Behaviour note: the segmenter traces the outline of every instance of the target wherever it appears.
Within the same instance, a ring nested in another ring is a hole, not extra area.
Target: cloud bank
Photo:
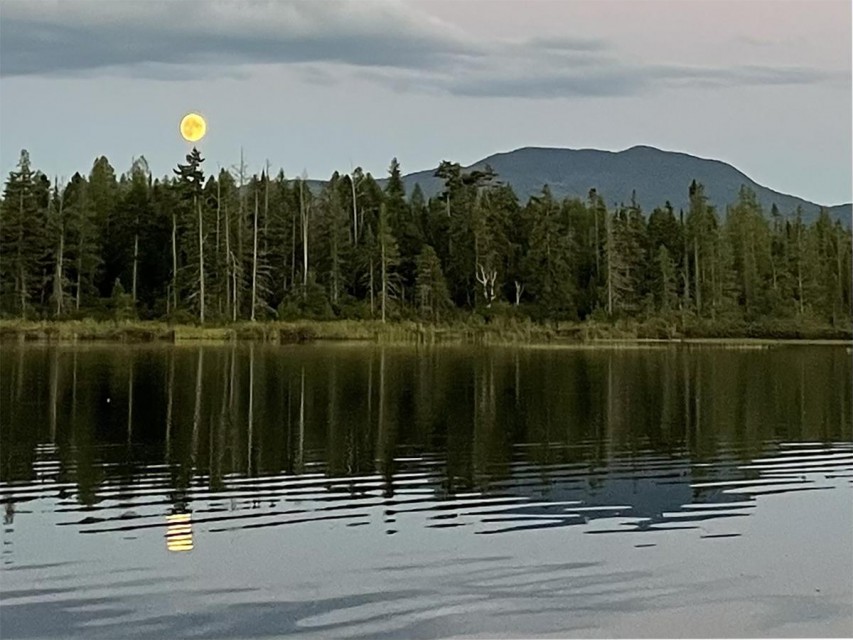
[[[99,0],[5,0],[0,7],[0,77],[121,75],[166,80],[184,80],[188,77],[239,76],[254,65],[292,65],[317,82],[332,83],[345,76],[359,76],[398,91],[419,91],[469,97],[547,98],[627,96],[672,88],[787,85],[801,85],[828,82],[850,82],[849,74],[811,68],[762,66],[706,67],[653,63],[621,57],[613,43],[586,35],[509,40],[476,38],[403,2],[368,0],[279,1],[247,0],[146,0],[142,2],[109,2]]]

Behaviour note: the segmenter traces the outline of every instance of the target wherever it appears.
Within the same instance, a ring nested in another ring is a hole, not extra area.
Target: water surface
[[[590,349],[416,348],[239,345],[235,346],[3,346],[0,350],[0,496],[4,509],[0,626],[2,638],[270,638],[279,637],[368,638],[640,636],[853,636],[853,439],[850,358],[843,347]]]

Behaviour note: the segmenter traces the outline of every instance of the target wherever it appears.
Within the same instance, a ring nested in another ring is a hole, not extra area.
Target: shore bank
[[[154,321],[101,322],[92,321],[0,321],[0,342],[80,342],[93,341],[127,343],[177,343],[253,341],[277,344],[305,343],[319,341],[354,341],[384,344],[518,344],[541,345],[655,345],[675,343],[720,345],[827,344],[852,345],[851,331],[832,327],[803,327],[792,325],[691,326],[684,330],[660,323],[560,323],[548,325],[517,321],[482,324],[457,324],[437,325],[405,321],[391,322],[339,320],[334,321],[248,322],[217,326],[175,325]]]

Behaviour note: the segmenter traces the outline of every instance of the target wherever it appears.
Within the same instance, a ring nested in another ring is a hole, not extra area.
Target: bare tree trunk
[[[78,244],[77,269],[77,273],[75,297],[75,311],[79,311],[81,303],[82,273],[82,261],[83,241],[82,232]]]
[[[353,216],[353,246],[357,245],[358,231],[357,206],[357,199],[354,172],[350,176],[352,194]]]
[[[291,269],[290,286],[295,288],[296,280],[296,216],[291,214],[291,250],[290,254],[291,260]]]
[[[772,248],[771,253],[770,260],[772,276],[772,288],[774,292],[778,291],[777,280],[777,271],[775,261],[772,255]]]
[[[255,196],[255,203],[253,223],[253,254],[252,277],[251,302],[251,308],[250,319],[253,323],[256,318],[257,275],[258,241],[258,195],[256,191]]]
[[[804,292],[802,270],[802,254],[803,250],[802,245],[802,230],[798,219],[797,236],[797,270],[798,292],[799,311],[800,315],[804,315]]]
[[[386,318],[387,290],[387,278],[386,255],[386,248],[385,235],[383,232],[381,240],[381,281],[382,285],[381,302],[382,307],[381,312],[381,321],[385,324]]]
[[[494,291],[494,287],[497,275],[497,271],[493,269],[487,272],[481,263],[477,265],[479,271],[475,269],[475,280],[481,284],[483,288],[483,294],[486,301],[486,308],[490,308],[492,303],[496,297]],[[517,299],[520,294],[517,289]],[[517,281],[515,286],[518,286]]]
[[[596,275],[599,276],[600,274],[600,259],[599,236],[599,224],[598,220],[599,216],[597,207],[593,210],[594,216],[594,241],[596,265]]]
[[[236,282],[232,282],[234,277],[234,272],[233,257],[231,249],[230,232],[230,217],[227,205],[224,212],[225,216],[225,263],[226,271],[225,278],[226,300],[226,315],[232,319],[232,321],[236,321],[236,304],[232,304],[232,298],[235,293]],[[220,187],[218,183],[218,195]]]
[[[22,188],[20,196],[18,226],[17,258],[19,287],[21,310],[21,317],[25,319],[26,311],[26,278],[23,266],[23,257],[22,253],[24,232],[23,215],[24,192]],[[79,308],[79,297],[78,299],[78,310]]]
[[[374,272],[373,261],[371,257],[369,265],[369,290],[371,317],[373,319],[375,311],[374,300]]]
[[[56,270],[53,285],[53,293],[55,304],[55,316],[59,317],[63,311],[64,294],[63,287],[64,261],[65,223],[63,216],[63,197],[58,187],[58,182],[55,182],[55,189],[59,196],[59,216],[60,232],[59,245],[56,266]]]
[[[136,221],[137,230],[134,236],[134,249],[133,256],[132,279],[132,299],[135,309],[137,302],[137,293],[138,271],[139,240],[138,226],[139,222],[138,217]]]
[[[237,284],[238,270],[236,261],[236,257],[232,256],[232,305],[231,303],[232,311],[232,321],[236,322],[238,311],[238,282]]]
[[[304,202],[304,187],[305,177],[303,176],[300,181],[300,211],[302,226],[303,254],[303,299],[307,296],[308,273],[308,217]]]
[[[172,311],[177,310],[177,242],[176,219],[176,215],[174,211],[172,213],[172,265],[173,269],[172,278]]]
[[[684,229],[683,216],[683,212],[680,216],[680,222],[682,233],[682,255],[683,263],[682,267],[683,295],[680,301],[681,321],[682,330],[685,323],[685,317],[687,309],[690,303],[690,289],[689,266],[687,235]]]
[[[266,162],[266,175],[264,195],[264,212],[263,235],[263,241],[264,255],[268,255],[269,249],[268,244],[269,204],[269,189],[270,175],[269,170],[270,168],[268,159]]]
[[[607,253],[607,310],[608,316],[613,315],[613,271],[612,267],[613,259],[613,252],[612,223],[609,214],[606,213],[605,225]]]
[[[26,277],[24,271],[23,264],[21,263],[18,270],[19,271],[20,293],[21,317],[22,319],[26,317],[26,302],[27,298],[26,289]],[[79,309],[79,303],[78,306]]]
[[[797,271],[798,283],[798,292],[799,314],[802,315],[804,314],[804,293],[802,272],[802,268],[801,264],[798,259]]]
[[[711,290],[712,294],[711,305],[711,316],[712,320],[716,320],[716,310],[721,298],[721,285],[720,290],[718,292],[717,274],[717,264],[719,260],[719,256],[715,247],[713,259],[711,266]]]
[[[245,210],[245,190],[246,168],[243,150],[241,146],[240,156],[239,177],[239,212],[237,228],[237,255],[234,261],[234,268],[242,273],[244,256],[243,245],[243,228],[246,217]],[[240,279],[236,278],[236,273],[232,281],[238,286],[234,293],[235,307],[236,309],[234,317],[239,313],[239,309],[242,298],[242,293],[243,285]]]
[[[694,279],[697,314],[701,315],[702,308],[700,274],[700,266],[698,244],[698,238],[694,236],[693,249],[694,247]]]
[[[201,203],[197,196],[195,198],[197,211],[198,223],[199,266],[199,315],[200,323],[203,324],[205,320],[205,316],[204,259],[203,223]]]
[[[65,231],[63,223],[62,229],[60,234],[60,238],[54,283],[55,315],[57,317],[61,316],[63,309],[63,298],[64,296],[62,283],[64,270],[63,261],[64,263],[64,251]]]
[[[840,234],[836,231],[835,236],[836,270],[836,276],[838,283],[838,292],[839,296],[833,302],[833,325],[838,324],[838,318],[839,306],[843,313],[844,299],[843,272],[843,265],[841,241]]]
[[[217,270],[216,276],[217,280],[217,312],[222,317],[223,309],[222,290],[219,281],[223,276],[221,269],[225,264],[226,272],[225,280],[226,292],[226,306],[227,304],[227,290],[228,286],[227,269],[227,254],[225,263],[223,262],[221,254],[221,176],[217,175],[217,200],[216,219],[215,242],[215,251]]]

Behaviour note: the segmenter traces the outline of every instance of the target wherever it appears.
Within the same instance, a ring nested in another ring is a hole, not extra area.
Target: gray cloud
[[[604,39],[579,37],[574,38],[560,37],[537,37],[522,41],[523,46],[527,48],[558,52],[564,51],[573,52],[597,52],[609,49],[609,45]]]
[[[725,68],[646,64],[627,64],[608,58],[596,59],[554,68],[547,65],[532,66],[525,70],[525,64],[514,64],[510,61],[492,68],[459,69],[454,74],[405,74],[393,69],[360,71],[361,76],[399,91],[420,91],[472,97],[545,99],[575,97],[616,97],[646,94],[659,90],[699,87],[723,89],[730,87],[789,85],[802,85],[833,81],[850,83],[848,74],[827,72],[803,68],[779,68],[756,66],[746,66]]]
[[[240,64],[326,62],[368,67],[427,68],[445,65],[456,56],[472,57],[483,54],[451,26],[439,23],[397,3],[362,0],[356,3],[335,1],[289,2],[177,0],[146,0],[142,2],[109,2],[94,0],[5,0],[2,6],[0,74],[4,76],[27,75],[54,75],[120,66],[186,64],[223,67]]]
[[[250,0],[146,0],[142,2],[108,2],[101,0],[3,0],[0,24],[0,76],[126,75],[171,81],[210,75],[240,77],[254,64],[290,64],[309,82],[333,85],[340,77],[356,75],[404,93],[414,91],[476,97],[550,98],[628,96],[657,90],[699,87],[798,85],[850,80],[848,75],[807,68],[758,66],[702,67],[624,61],[605,39],[585,37],[542,37],[523,40],[479,40],[402,2],[319,0],[293,2]]]

